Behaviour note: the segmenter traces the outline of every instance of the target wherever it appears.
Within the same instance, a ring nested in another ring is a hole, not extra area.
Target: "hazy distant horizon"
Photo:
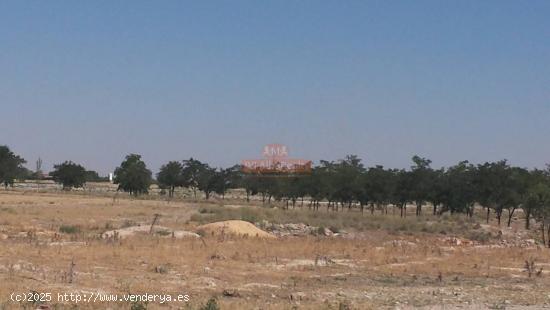
[[[291,156],[310,159],[317,163],[320,159],[337,160],[351,153],[360,156],[368,167],[379,164],[393,168],[409,168],[413,154],[432,159],[434,167],[448,166],[464,159],[474,163],[507,159],[515,166],[543,168],[550,160],[550,29],[550,1],[457,1],[374,2],[366,1],[326,2],[315,1],[227,2],[142,1],[122,2],[41,2],[3,1],[0,5],[0,108],[0,145],[5,144],[28,161],[26,166],[34,170],[35,161],[41,156],[46,172],[61,161],[72,160],[104,175],[114,170],[128,153],[140,153],[153,173],[165,162],[193,158],[226,168],[244,159],[260,157],[263,145],[281,142],[289,147]]]

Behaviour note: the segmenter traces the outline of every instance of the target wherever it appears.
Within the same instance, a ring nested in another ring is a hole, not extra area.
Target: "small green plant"
[[[133,226],[137,225],[136,224],[134,221],[130,220],[125,220],[122,225],[121,228],[125,228]]]
[[[170,231],[166,230],[160,230],[155,233],[161,236],[167,236],[173,234]]]
[[[59,231],[62,233],[71,234],[75,234],[80,232],[80,227],[75,225],[62,225],[59,227]]]
[[[490,232],[478,231],[473,230],[475,231],[470,231],[465,234],[466,238],[470,239],[471,240],[482,242],[486,242],[490,240],[492,237],[492,236]]]
[[[155,272],[160,274],[164,274],[168,273],[168,267],[165,265],[160,265],[155,267]]]
[[[217,302],[216,298],[213,297],[209,299],[206,304],[205,304],[199,309],[202,310],[220,310],[220,307]]]
[[[113,226],[111,222],[106,222],[104,228],[105,230],[109,230],[113,229]]]
[[[130,310],[147,310],[148,306],[147,307],[148,303],[146,302],[139,301],[135,301],[131,303]]]

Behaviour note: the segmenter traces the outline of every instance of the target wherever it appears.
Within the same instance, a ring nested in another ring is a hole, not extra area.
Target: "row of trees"
[[[182,161],[172,161],[162,166],[156,177],[159,186],[172,198],[177,187],[189,188],[196,199],[197,191],[202,191],[207,200],[213,192],[223,197],[229,188],[243,188],[248,201],[252,195],[260,195],[264,203],[274,200],[284,202],[286,207],[295,207],[298,201],[302,207],[305,199],[310,209],[318,210],[321,204],[326,204],[327,210],[339,210],[357,208],[363,211],[388,213],[388,209],[398,210],[401,216],[406,216],[407,205],[415,205],[415,215],[421,215],[425,206],[430,206],[433,214],[462,213],[473,216],[475,206],[481,206],[486,209],[486,220],[492,212],[500,223],[504,213],[509,226],[516,211],[522,209],[526,217],[525,225],[529,229],[530,219],[535,218],[550,230],[550,168],[545,170],[530,170],[510,166],[505,160],[475,165],[464,161],[448,168],[432,169],[430,160],[417,156],[412,157],[413,165],[408,169],[387,169],[382,166],[365,167],[357,156],[348,156],[344,159],[336,161],[321,161],[308,175],[272,175],[244,174],[238,165],[226,169],[214,168],[194,158]],[[119,185],[119,189],[135,195],[146,193],[154,180],[151,172],[138,154],[129,154],[115,171],[114,182]],[[97,173],[88,171],[80,165],[68,161],[55,166],[50,175],[66,189],[83,186],[91,177],[98,177]],[[7,187],[23,170],[24,160],[4,146],[0,148],[0,181]]]
[[[37,170],[33,172],[23,166],[26,162],[23,158],[13,152],[6,146],[0,146],[0,183],[6,187],[13,186],[15,180],[38,179],[42,178],[42,173],[40,169],[41,163],[41,159],[37,163]],[[98,181],[105,181],[108,179],[100,176],[96,171],[86,170],[83,166],[69,161],[67,161],[54,166],[54,170],[49,174],[55,181],[63,185],[64,189],[76,188],[81,187],[87,182]]]
[[[225,169],[218,169],[211,167],[207,164],[195,159],[191,158],[182,162],[172,161],[162,166],[157,176],[157,180],[161,188],[167,188],[169,196],[172,197],[176,187],[185,187],[190,188],[193,192],[194,198],[196,198],[197,191],[202,191],[208,200],[211,193],[215,192],[223,197],[228,189],[240,187],[241,170],[239,166],[235,166]]]
[[[550,174],[550,170],[530,170],[510,166],[505,160],[477,165],[464,161],[448,168],[432,169],[430,160],[416,156],[412,157],[413,165],[408,169],[387,169],[382,166],[366,168],[356,156],[348,156],[344,159],[337,161],[321,161],[320,165],[314,167],[311,174],[295,176],[285,175],[278,177],[274,176],[243,174],[238,166],[217,170],[197,160],[192,159],[181,162],[170,162],[162,167],[157,177],[160,186],[168,189],[171,197],[176,187],[186,187],[204,192],[206,199],[214,192],[223,195],[228,188],[242,188],[246,190],[247,200],[253,195],[260,194],[263,202],[269,202],[273,199],[294,206],[298,200],[302,206],[305,198],[310,208],[317,210],[322,202],[331,210],[358,208],[363,212],[368,208],[372,214],[377,210],[387,213],[390,205],[398,209],[401,216],[406,216],[406,207],[412,203],[415,207],[415,215],[421,215],[425,206],[430,206],[433,214],[452,213],[462,213],[473,216],[475,206],[483,206],[486,210],[487,222],[492,211],[500,224],[504,213],[509,226],[516,210],[523,209],[526,219],[525,225],[528,229],[532,218],[545,219],[550,217]]]

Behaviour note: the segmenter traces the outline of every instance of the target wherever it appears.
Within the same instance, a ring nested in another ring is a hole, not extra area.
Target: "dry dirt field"
[[[292,212],[294,218],[310,216],[314,222],[341,217],[353,219],[354,226],[348,229],[345,222],[340,222],[341,233],[331,236],[316,234],[267,238],[201,233],[201,238],[183,231],[197,232],[197,227],[206,222],[201,215],[219,210],[260,209],[256,206],[240,206],[234,201],[225,207],[222,202],[213,203],[130,199],[63,193],[44,193],[0,190],[0,309],[217,309],[206,307],[207,301],[214,297],[219,309],[516,309],[537,309],[550,307],[550,250],[536,244],[537,233],[524,231],[522,221],[516,221],[512,228],[476,224],[478,228],[499,237],[473,242],[446,232],[391,230],[384,221],[424,221],[430,225],[429,218],[415,219],[412,215],[405,220],[391,215],[377,216],[351,211],[338,212],[272,209],[270,214]],[[72,293],[89,296],[104,294],[188,294],[188,302],[102,302],[96,301],[64,302],[58,300],[58,293]],[[10,301],[14,292],[53,293],[50,302]],[[534,263],[531,278],[525,267],[526,260]],[[446,226],[460,220],[458,216],[440,224]],[[151,224],[156,214],[160,214],[152,230]],[[368,229],[358,229],[363,221]]]

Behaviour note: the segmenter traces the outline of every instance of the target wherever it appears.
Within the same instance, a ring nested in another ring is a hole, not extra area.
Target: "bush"
[[[155,233],[161,236],[167,236],[173,234],[170,231],[166,230],[160,230]]]
[[[148,304],[147,302],[135,301],[131,303],[131,305],[130,310],[146,310],[148,308],[147,305]]]
[[[492,237],[491,233],[490,232],[478,231],[468,231],[470,232],[466,233],[466,238],[470,239],[471,240],[482,242],[486,242],[490,240]]]
[[[205,304],[199,309],[202,310],[220,310],[220,308],[218,304],[216,299],[213,297],[209,299],[206,304]]]
[[[61,227],[60,225],[59,231],[62,233],[71,234],[75,234],[80,232],[80,228],[79,226],[71,225],[62,225]]]

